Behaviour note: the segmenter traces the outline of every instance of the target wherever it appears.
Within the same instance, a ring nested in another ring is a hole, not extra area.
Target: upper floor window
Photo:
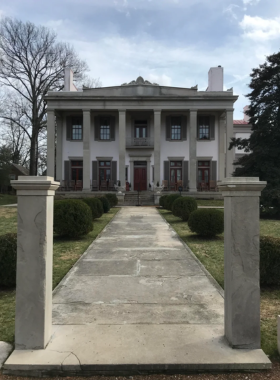
[[[81,141],[83,138],[83,121],[82,117],[75,116],[75,117],[70,116],[66,118],[67,128],[67,140],[77,141]]]
[[[213,116],[199,116],[198,118],[197,131],[197,139],[200,140],[211,140],[215,139],[215,117]]]
[[[199,133],[198,138],[201,140],[205,140],[205,139],[209,140],[210,138],[210,126],[209,117],[200,117],[199,120]]]
[[[171,120],[171,140],[181,140],[181,118],[179,117],[172,117]]]
[[[72,140],[82,140],[82,126],[77,124],[73,125],[72,126]]]
[[[94,130],[95,134],[94,139],[97,141],[111,141],[115,140],[115,138],[114,117],[108,116],[96,116],[94,120]]]
[[[183,141],[187,139],[187,119],[186,115],[173,115],[169,116],[166,116],[166,140],[169,141]]]
[[[135,120],[135,138],[146,138],[147,136],[147,120]]]
[[[110,120],[106,118],[102,118],[101,120],[100,127],[100,139],[103,140],[110,140]]]

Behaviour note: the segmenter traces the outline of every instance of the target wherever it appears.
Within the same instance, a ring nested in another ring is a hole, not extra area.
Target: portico
[[[100,189],[101,181],[107,181],[108,187],[112,188],[113,183],[119,183],[124,187],[127,181],[133,191],[134,185],[134,162],[146,161],[147,189],[166,180],[171,189],[173,181],[170,172],[170,161],[168,157],[183,157],[181,161],[184,190],[196,192],[199,186],[199,165],[206,163],[210,167],[205,180],[220,181],[226,176],[230,176],[233,170],[234,151],[227,150],[233,131],[233,105],[237,98],[231,90],[198,91],[197,87],[187,88],[164,87],[145,81],[140,77],[135,81],[114,87],[87,89],[80,91],[49,92],[46,98],[48,106],[48,175],[53,175],[59,181],[78,181],[73,173],[78,160],[82,169],[82,188],[84,192]],[[106,172],[98,170],[102,165],[106,166]],[[102,156],[103,160],[97,158]]]

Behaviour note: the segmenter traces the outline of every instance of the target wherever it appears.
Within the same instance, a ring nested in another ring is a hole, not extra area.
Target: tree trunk
[[[38,134],[33,132],[31,140],[30,153],[30,164],[29,175],[32,176],[36,176],[37,174],[37,146]]]

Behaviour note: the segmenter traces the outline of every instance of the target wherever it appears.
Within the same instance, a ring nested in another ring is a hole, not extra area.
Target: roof
[[[26,176],[30,175],[29,174],[29,170],[21,165],[12,163],[12,167],[13,166],[21,173]]]
[[[249,123],[244,120],[233,120],[233,124],[245,125],[249,125]]]

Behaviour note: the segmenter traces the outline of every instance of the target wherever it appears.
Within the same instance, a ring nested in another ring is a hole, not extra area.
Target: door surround
[[[134,190],[134,162],[141,161],[146,161],[147,163],[147,189],[149,189],[150,178],[151,164],[151,158],[152,154],[148,155],[147,154],[142,156],[138,154],[139,155],[135,155],[131,154],[129,156],[130,172],[130,176],[131,190]]]

